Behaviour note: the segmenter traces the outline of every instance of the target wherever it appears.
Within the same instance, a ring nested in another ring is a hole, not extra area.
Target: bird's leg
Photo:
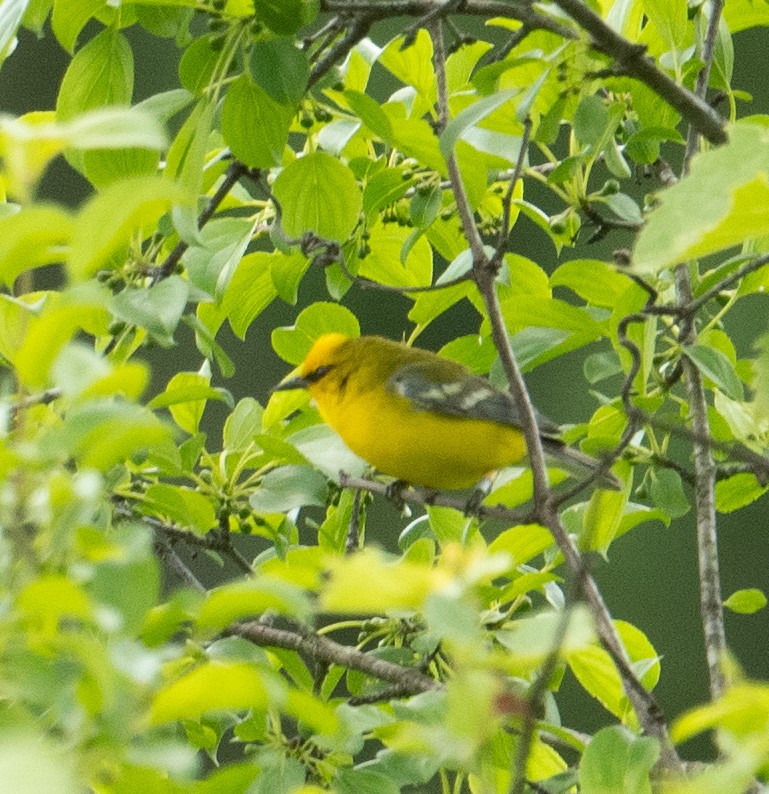
[[[409,483],[401,479],[397,479],[386,485],[385,495],[395,506],[399,511],[404,512],[406,509],[406,505],[404,497],[404,492],[409,488]]]
[[[495,470],[484,475],[474,488],[464,507],[464,514],[469,517],[477,516],[482,503],[491,491],[497,474]]]

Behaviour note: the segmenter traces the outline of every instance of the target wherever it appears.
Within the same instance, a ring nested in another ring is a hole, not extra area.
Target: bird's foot
[[[495,473],[491,473],[484,476],[474,488],[463,509],[464,514],[469,517],[478,517],[483,502],[492,490]]]
[[[409,485],[405,480],[397,479],[386,486],[385,495],[401,513],[405,513],[407,510],[404,494]]]

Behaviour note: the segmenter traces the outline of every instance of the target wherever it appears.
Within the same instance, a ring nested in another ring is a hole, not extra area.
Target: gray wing
[[[404,365],[389,378],[387,386],[391,391],[409,400],[422,409],[450,416],[482,419],[517,427],[521,426],[520,416],[511,395],[507,392],[497,388],[484,378],[470,374],[460,366],[447,361],[440,374],[441,380],[436,380],[433,362],[415,362]],[[548,436],[558,436],[559,428],[553,422],[537,413],[540,432]]]

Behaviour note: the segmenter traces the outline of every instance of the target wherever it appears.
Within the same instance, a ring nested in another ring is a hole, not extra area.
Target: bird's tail
[[[569,446],[556,438],[542,437],[543,449],[546,456],[552,464],[578,478],[584,479],[599,472],[596,482],[599,487],[611,490],[622,490],[623,484],[608,468],[604,469],[601,461]]]

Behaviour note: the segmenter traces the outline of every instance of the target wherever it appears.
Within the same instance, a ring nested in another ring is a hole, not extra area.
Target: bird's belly
[[[351,449],[381,472],[413,484],[442,489],[472,488],[487,472],[519,462],[525,455],[525,443],[521,432],[516,428],[489,421],[448,416],[416,409],[406,400],[390,394],[384,399],[375,399],[370,393],[358,399],[345,401],[344,407],[325,411],[324,418],[339,434]]]

